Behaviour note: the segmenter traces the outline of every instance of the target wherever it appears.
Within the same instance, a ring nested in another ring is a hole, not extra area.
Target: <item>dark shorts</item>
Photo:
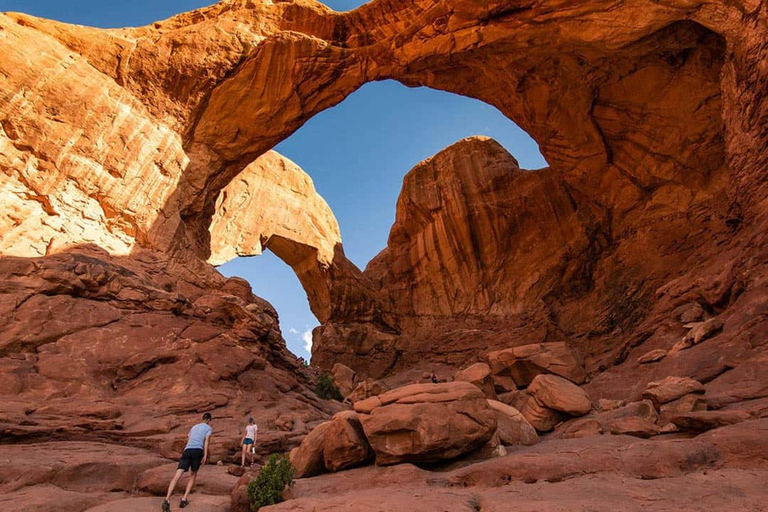
[[[243,443],[245,445],[250,445],[254,444],[254,443],[253,439],[247,438],[246,438]]]
[[[204,453],[203,449],[185,449],[179,461],[178,468],[186,472],[191,468],[192,472],[197,472],[200,468]]]

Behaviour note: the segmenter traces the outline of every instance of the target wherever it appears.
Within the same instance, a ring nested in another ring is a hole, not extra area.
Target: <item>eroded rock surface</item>
[[[345,259],[328,218],[306,182],[295,204],[314,205],[319,232],[311,233],[273,217],[274,225],[228,236],[243,252],[271,246],[299,273],[322,326],[315,335],[315,359],[323,368],[342,361],[363,381],[424,364],[458,368],[489,351],[552,343],[564,344],[582,366],[580,379],[592,400],[635,400],[650,384],[672,376],[694,379],[705,393],[708,410],[668,411],[686,436],[709,431],[683,443],[664,444],[614,435],[545,443],[450,476],[459,485],[607,473],[599,478],[557,483],[570,505],[584,506],[605,485],[630,489],[616,502],[641,501],[634,491],[666,497],[674,507],[757,508],[764,500],[764,480],[738,471],[764,471],[765,364],[768,218],[766,214],[766,9],[762,3],[615,1],[522,4],[506,0],[424,0],[406,3],[381,0],[340,15],[313,1],[227,1],[142,28],[99,30],[14,14],[0,14],[0,346],[1,440],[5,443],[44,441],[55,454],[57,441],[108,443],[175,456],[189,424],[207,409],[222,418],[212,450],[216,459],[234,456],[245,410],[272,426],[259,440],[263,451],[286,450],[335,409],[313,397],[296,361],[282,346],[274,312],[237,280],[226,281],[203,262],[212,256],[210,223],[228,202],[222,192],[271,149],[315,114],[334,105],[368,81],[390,78],[471,96],[495,106],[535,138],[550,167],[536,172],[522,171],[509,153],[488,138],[467,138],[419,165],[407,174],[387,248],[362,272]],[[60,510],[147,508],[148,498],[130,498],[105,484],[72,490],[49,483],[44,479],[2,497],[4,508],[55,502]],[[426,491],[423,510],[450,503],[488,510],[510,503],[505,490],[478,493],[442,488]],[[411,488],[383,496],[377,489],[325,499],[324,507],[412,502]],[[522,391],[520,411],[553,427],[563,419]],[[724,476],[723,500],[689,495],[692,484],[718,487],[703,468]],[[445,407],[439,402],[395,403],[371,401],[363,415],[390,407]],[[538,511],[548,486],[542,481],[528,495]],[[651,396],[659,407],[685,398],[685,392]],[[637,359],[655,349],[668,352],[665,358],[640,366]],[[540,370],[518,382],[496,381],[503,391],[530,384]],[[541,453],[538,470],[520,462],[531,453]],[[633,479],[627,487],[610,474],[621,471]],[[227,506],[213,496],[202,501],[215,508]],[[226,214],[222,224],[241,222]]]
[[[440,384],[418,384],[394,390],[355,404],[355,409],[358,413],[366,436],[376,456],[376,464],[385,465],[406,462],[432,462],[451,459],[474,450],[490,440],[496,429],[496,416],[481,391],[474,385],[463,382]]]

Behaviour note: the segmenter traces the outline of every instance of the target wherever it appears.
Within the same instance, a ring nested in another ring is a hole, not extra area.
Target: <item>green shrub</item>
[[[257,512],[260,508],[279,503],[283,501],[283,493],[286,487],[291,485],[295,474],[295,470],[286,454],[272,454],[270,458],[257,477],[249,483],[247,490],[252,512]]]
[[[341,393],[334,383],[332,377],[326,373],[321,373],[318,378],[315,388],[315,392],[320,399],[342,401],[343,397]]]

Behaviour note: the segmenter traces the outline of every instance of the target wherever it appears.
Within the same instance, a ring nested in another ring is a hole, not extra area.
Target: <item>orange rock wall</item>
[[[407,181],[389,249],[363,273],[354,267],[335,245],[333,261],[321,274],[323,293],[310,293],[313,309],[325,323],[318,334],[316,356],[322,366],[339,357],[378,375],[429,355],[455,365],[488,347],[534,341],[569,341],[585,355],[592,372],[621,362],[635,345],[654,336],[656,326],[684,301],[699,300],[714,314],[734,305],[741,289],[758,293],[765,191],[765,98],[765,7],[758,3],[653,2],[525,3],[507,0],[377,1],[342,15],[310,0],[287,2],[229,0],[140,29],[92,30],[16,14],[0,14],[0,130],[2,201],[0,251],[28,259],[93,243],[118,256],[152,250],[197,269],[211,256],[210,228],[221,192],[249,165],[317,113],[338,103],[367,81],[391,78],[475,97],[497,107],[536,139],[551,168],[529,177],[508,161],[509,174],[484,166],[510,156],[443,154],[426,165],[417,184],[430,184],[429,173],[448,168],[463,181],[460,187],[433,179],[436,196],[454,198],[430,223],[419,218],[419,208],[434,208],[433,196],[417,193]],[[294,267],[313,268],[322,263],[317,251],[300,252],[290,243],[282,251]],[[489,184],[467,180],[469,169],[478,168],[511,192],[503,195]],[[431,249],[443,251],[435,260],[425,261]],[[508,214],[496,218],[494,201]]]

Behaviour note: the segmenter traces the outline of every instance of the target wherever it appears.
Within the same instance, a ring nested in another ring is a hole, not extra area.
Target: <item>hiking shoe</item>
[[[169,501],[166,499],[163,500],[162,508],[162,512],[170,512],[171,510]]]
[[[179,504],[180,508],[184,508],[189,504],[188,500],[184,499],[182,499]]]

